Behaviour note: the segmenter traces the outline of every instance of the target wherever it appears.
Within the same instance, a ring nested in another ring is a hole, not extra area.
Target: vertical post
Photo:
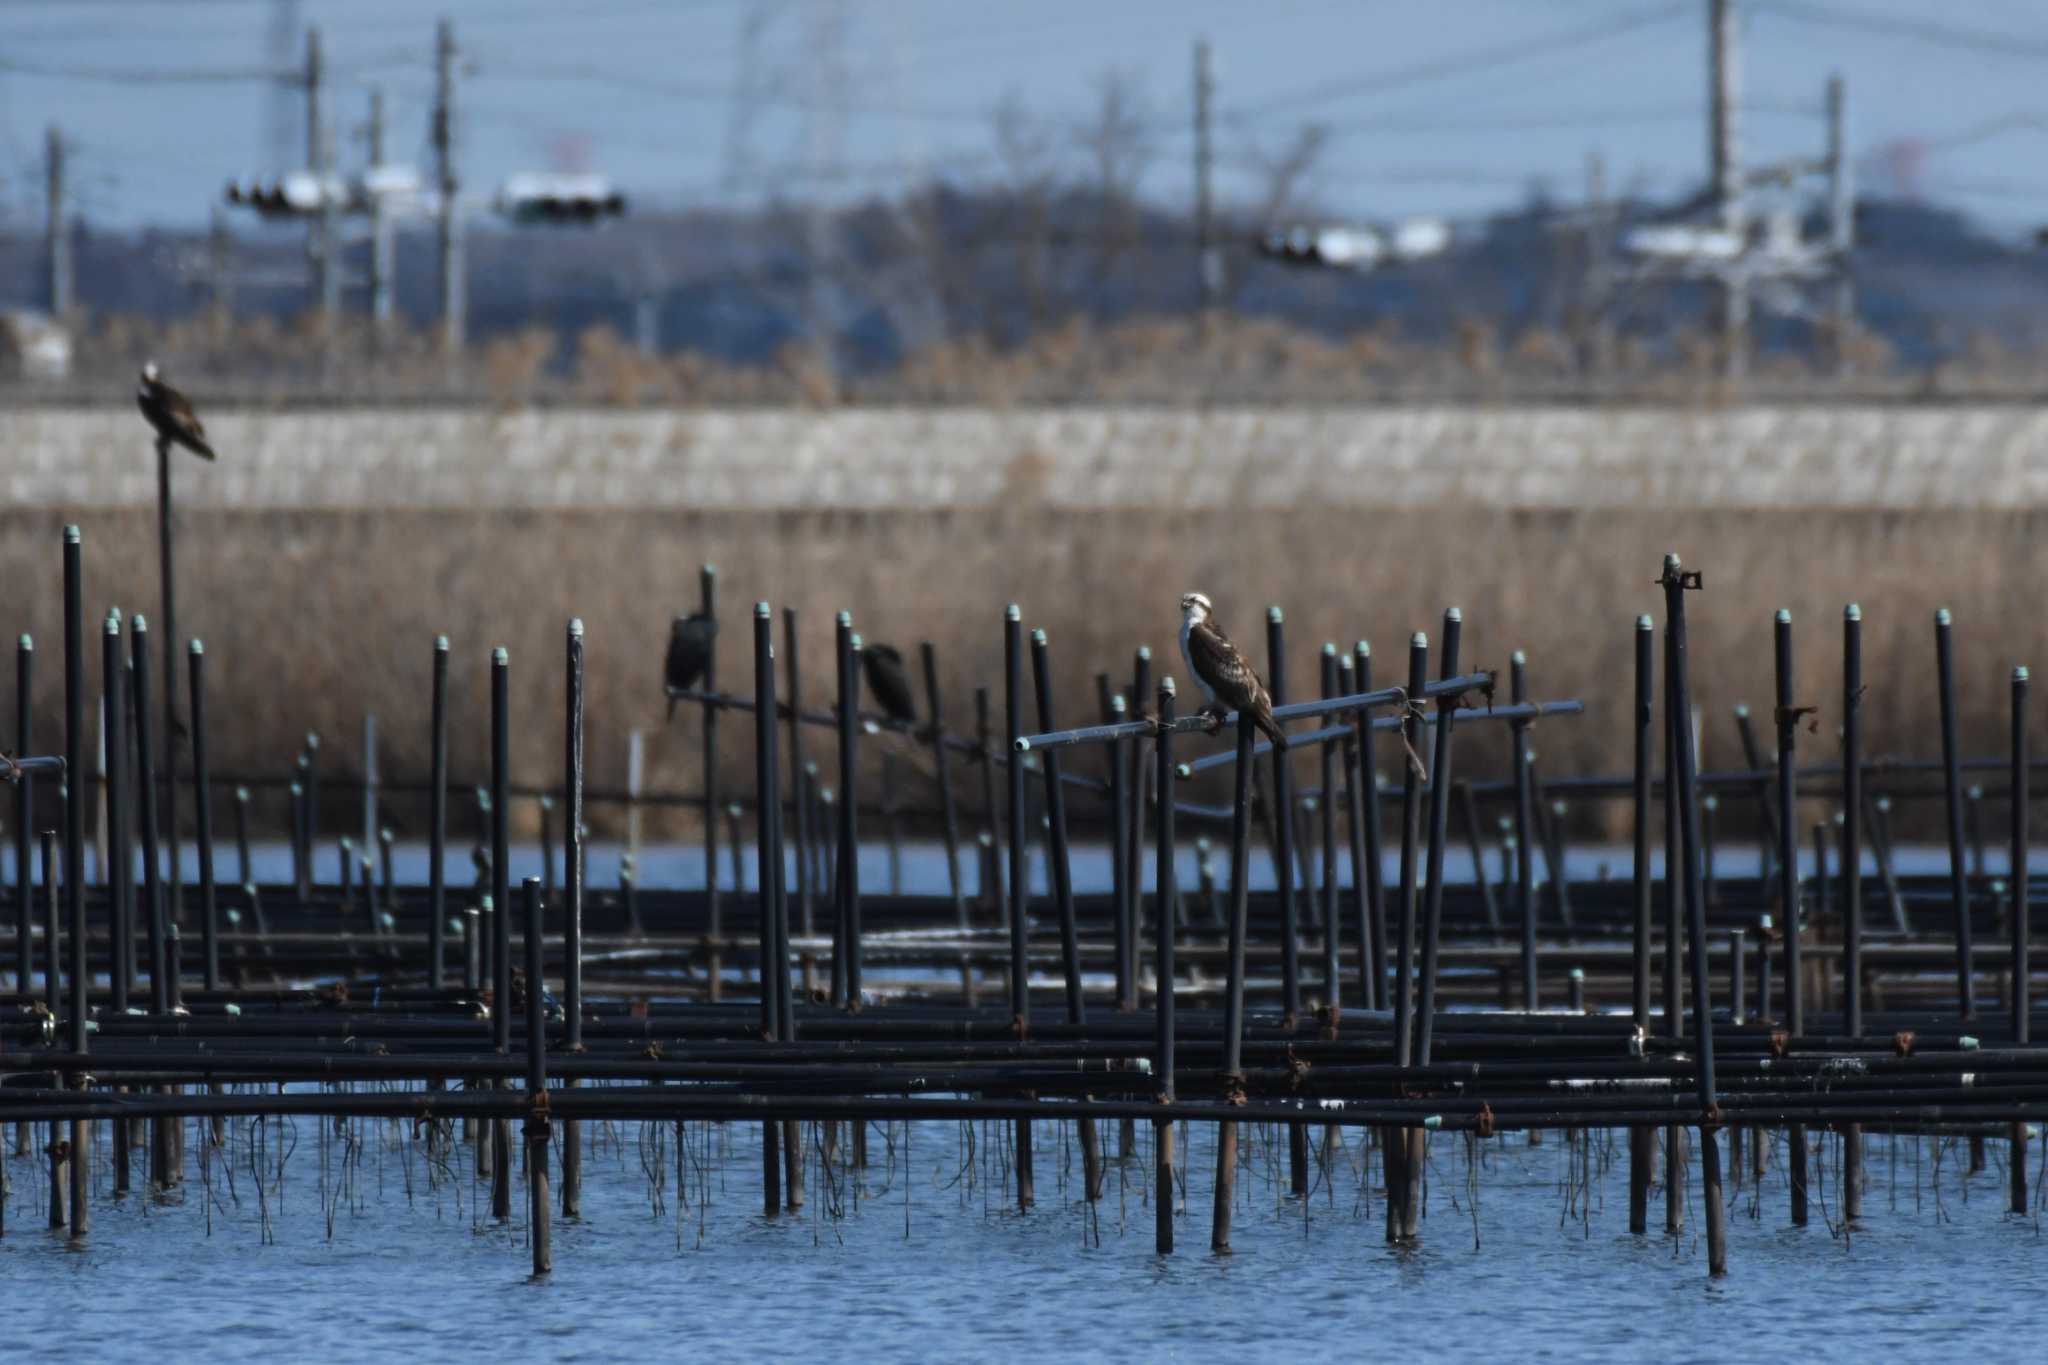
[[[1632,797],[1633,944],[1632,1001],[1634,1024],[1639,1034],[1646,1036],[1650,1022],[1650,946],[1652,922],[1649,817],[1654,711],[1653,676],[1653,621],[1649,615],[1636,617],[1634,641],[1634,755]],[[1650,1127],[1638,1124],[1629,1129],[1630,1178],[1629,1197],[1629,1230],[1634,1235],[1647,1231],[1647,1203],[1654,1146]]]
[[[959,835],[957,814],[952,790],[948,749],[946,743],[934,644],[927,640],[920,643],[920,650],[926,689],[929,731],[942,814],[942,831],[947,863],[948,887],[953,899],[958,925],[964,929],[969,925],[959,861]]]
[[[47,128],[45,144],[46,205],[47,303],[52,320],[61,322],[71,314],[73,303],[73,277],[70,239],[66,223],[65,146],[60,130],[53,125]]]
[[[1322,932],[1324,1007],[1334,1010],[1342,1005],[1339,966],[1338,900],[1339,892],[1336,821],[1339,759],[1342,747],[1348,744],[1348,734],[1343,741],[1325,740],[1320,747],[1321,887],[1321,928]],[[1338,696],[1338,658],[1334,642],[1325,641],[1320,656],[1320,681],[1323,698]]]
[[[1255,757],[1256,726],[1249,711],[1239,711],[1232,824],[1231,912],[1229,922],[1227,979],[1221,1076],[1225,1102],[1232,1102],[1243,1095],[1242,1050],[1246,934],[1248,915],[1249,875],[1249,829]],[[1218,1124],[1211,1251],[1229,1254],[1237,1159],[1237,1123],[1227,1120]]]
[[[1975,1017],[1972,927],[1963,824],[1963,796],[1954,689],[1951,613],[1944,606],[1935,612],[1940,724],[1944,767],[1944,788],[1949,850],[1950,895],[1955,947],[1959,1014],[1965,1022]]]
[[[162,705],[163,753],[161,769],[164,785],[163,836],[168,848],[168,900],[163,912],[167,921],[176,922],[182,918],[182,859],[178,820],[178,780],[179,728],[177,709],[178,676],[176,648],[177,630],[175,580],[175,506],[172,487],[172,451],[169,441],[158,439],[160,602],[161,607],[163,692]]]
[[[1028,1036],[1029,1018],[1027,949],[1028,935],[1028,887],[1027,882],[1024,768],[1015,743],[1022,733],[1021,680],[1021,613],[1015,603],[1006,608],[1004,626],[1007,786],[1006,807],[1009,866],[1010,975],[1009,998],[1014,1028],[1020,1036]]]
[[[2010,922],[2012,966],[2011,1027],[2014,1046],[2029,1046],[2031,1004],[2029,942],[2030,895],[2028,821],[2029,778],[2026,706],[2029,687],[2029,669],[2016,666],[2011,673],[2010,850],[2013,898]],[[2027,1207],[2027,1124],[2014,1123],[2011,1130],[2009,1162],[2010,1211],[2024,1214]]]
[[[451,376],[456,372],[465,342],[465,279],[458,165],[459,131],[457,119],[456,48],[452,25],[445,17],[436,26],[436,95],[432,129],[440,195],[437,223],[443,349]]]
[[[1796,765],[1795,760],[1798,714],[1795,704],[1792,622],[1789,610],[1778,609],[1774,624],[1778,780],[1777,784],[1778,900],[1784,927],[1784,967],[1788,1032],[1794,1039],[1803,1036],[1805,1028],[1802,952],[1803,917],[1798,872]],[[1805,1123],[1794,1122],[1788,1132],[1789,1191],[1792,1223],[1802,1227],[1807,1221],[1808,1132]],[[1816,826],[1816,874],[1824,887],[1826,876],[1825,851]],[[1760,955],[1768,961],[1768,948]]]
[[[772,610],[765,600],[755,605],[753,642],[756,768],[756,840],[761,984],[760,1025],[763,1038],[778,1039],[783,1010],[779,993],[786,988],[786,965],[777,961],[774,901],[780,851],[775,840],[779,802],[779,768],[776,758],[777,725]],[[770,1178],[767,1185],[772,1192],[778,1183]]]
[[[1376,750],[1371,713],[1363,709],[1355,714],[1354,729],[1358,751],[1364,816],[1364,897],[1361,930],[1370,950],[1361,958],[1362,966],[1370,975],[1364,983],[1367,1005],[1374,1010],[1386,1009],[1387,977],[1383,859]],[[1359,692],[1372,691],[1372,659],[1369,641],[1358,640],[1354,647],[1355,685]]]
[[[90,793],[85,777],[84,634],[82,602],[81,533],[76,525],[68,525],[63,534],[64,569],[66,766],[64,899],[70,946],[69,1051],[82,1055],[87,1049],[87,994],[89,966],[83,890],[84,874],[83,812]],[[88,1124],[80,1118],[71,1122],[69,1149],[71,1237],[82,1237],[88,1229],[86,1199],[89,1171]],[[70,1078],[73,1086],[82,1091],[88,1083],[83,1074]]]
[[[377,758],[376,714],[366,712],[363,718],[363,781],[362,838],[360,846],[366,858],[375,847],[378,824],[377,815],[380,781]]]
[[[1082,1024],[1086,1012],[1081,987],[1079,948],[1069,861],[1062,768],[1058,750],[1047,750],[1041,757],[1047,813],[1050,827],[1050,860],[1055,903],[1060,925],[1067,1023]],[[1044,630],[1036,629],[1030,634],[1037,719],[1041,731],[1049,732],[1057,728],[1053,714],[1047,638]]]
[[[1861,661],[1861,613],[1858,604],[1850,604],[1844,612],[1843,825],[1842,854],[1844,885],[1844,1029],[1852,1039],[1863,1032],[1861,825],[1863,813],[1859,710],[1863,689]],[[1862,1176],[1862,1128],[1851,1123],[1842,1128],[1843,1217],[1852,1220],[1860,1215]]]
[[[1299,932],[1296,897],[1294,847],[1294,808],[1288,752],[1276,746],[1271,750],[1271,761],[1277,890],[1280,918],[1283,1025],[1290,1028],[1300,1012]],[[1277,605],[1267,611],[1268,689],[1273,705],[1285,704],[1286,686],[1283,613]],[[1300,1193],[1301,1179],[1295,1179],[1296,1193]],[[1160,799],[1171,799],[1169,792]]]
[[[1425,688],[1428,644],[1426,633],[1416,632],[1411,639],[1407,689],[1402,726],[1407,761],[1404,765],[1403,820],[1400,872],[1400,898],[1395,950],[1395,1051],[1397,1065],[1407,1067],[1412,1059],[1414,990],[1412,964],[1414,951],[1417,904],[1417,859],[1421,819],[1419,747],[1423,736],[1421,704],[1417,699]]]
[[[490,727],[491,761],[489,812],[491,848],[490,951],[494,1045],[500,1054],[510,1053],[512,992],[511,925],[514,916],[509,889],[509,653],[502,645],[492,650],[490,669],[491,716]],[[502,1221],[510,1217],[510,1175],[512,1147],[509,1120],[501,1118],[491,1121],[493,1216]],[[529,981],[528,988],[537,992],[540,983]]]
[[[65,1003],[62,991],[63,973],[61,951],[62,935],[55,831],[47,828],[39,832],[43,891],[45,947],[44,956],[44,1003],[52,1021],[65,1017]],[[49,1181],[48,1226],[53,1230],[66,1225],[66,1154],[70,1150],[63,1137],[64,1127],[58,1120],[48,1124]]]
[[[838,916],[840,951],[835,954],[835,981],[839,1005],[856,1012],[861,1005],[860,922],[857,745],[859,725],[859,637],[853,632],[851,614],[842,610],[837,618],[837,652],[839,691],[838,728],[840,791],[837,864]]]
[[[439,990],[443,984],[446,921],[445,898],[445,856],[447,801],[447,718],[446,709],[449,642],[445,634],[435,638],[431,678],[429,860],[429,906],[427,982],[429,990]]]
[[[204,987],[209,992],[220,990],[219,971],[217,889],[213,852],[212,804],[208,761],[203,672],[204,660],[203,642],[195,638],[188,643],[188,660],[191,720],[190,729],[193,758],[193,791],[201,901],[201,926]]]
[[[157,822],[158,808],[154,745],[151,714],[149,643],[145,619],[139,612],[131,618],[131,679],[135,712],[137,821],[141,833],[144,881],[142,908],[145,919],[145,942],[151,986],[151,1012],[160,1015],[168,1012],[169,1002],[165,973],[165,917],[158,855]]]
[[[1107,795],[1111,818],[1112,883],[1114,927],[1115,1007],[1119,1012],[1135,1010],[1137,1001],[1137,944],[1134,930],[1136,893],[1130,882],[1128,857],[1132,834],[1127,790],[1133,778],[1132,761],[1138,750],[1135,742],[1122,738],[1108,745],[1109,789]],[[1105,723],[1120,724],[1126,720],[1128,708],[1122,694],[1111,695],[1103,718]],[[1124,1132],[1133,1131],[1127,1120]],[[1107,691],[1107,674],[1101,677]]]
[[[33,818],[33,778],[23,773],[14,785],[14,858],[17,949],[17,989],[25,997],[30,991],[33,972],[33,883],[30,860],[30,829]],[[33,717],[32,698],[33,640],[26,632],[17,639],[16,754],[25,756],[33,753]],[[75,782],[77,774],[67,774]]]
[[[1684,574],[1676,554],[1666,555],[1662,580],[1666,598],[1671,707],[1666,723],[1678,727],[1676,783],[1681,835],[1686,851],[1683,871],[1695,1021],[1695,1064],[1701,1113],[1699,1128],[1703,1202],[1707,1227],[1710,1275],[1722,1275],[1726,1270],[1725,1209],[1722,1202],[1717,1133],[1719,1123],[1709,980],[1707,976],[1707,932],[1697,829],[1694,739],[1691,728],[1686,631],[1683,592],[1698,585],[1698,576]]]
[[[1515,840],[1517,905],[1521,929],[1522,1009],[1535,1011],[1540,1001],[1536,959],[1537,905],[1534,890],[1534,847],[1536,836],[1526,720],[1511,721],[1513,777],[1515,785]],[[1526,654],[1518,649],[1510,655],[1511,701],[1518,705],[1526,701]]]
[[[705,887],[707,919],[715,936],[721,926],[718,872],[718,815],[721,805],[717,750],[717,722],[720,708],[715,702],[706,702],[702,709],[702,738]],[[700,613],[715,624],[717,612],[717,572],[715,564],[705,563],[700,568]],[[706,635],[704,643],[705,656],[701,687],[708,696],[717,694],[717,637],[714,629]]]
[[[1135,917],[1142,902],[1143,862],[1142,858],[1148,787],[1153,794],[1170,788],[1156,785],[1154,772],[1143,763],[1133,759],[1134,777],[1127,795],[1131,808],[1128,874]],[[1141,645],[1134,650],[1131,706],[1142,709],[1147,698],[1154,695],[1150,677],[1151,655],[1149,648]],[[1134,926],[1134,973],[1136,969],[1135,934]]]
[[[1366,870],[1364,778],[1361,769],[1359,730],[1370,726],[1370,713],[1362,710],[1354,715],[1342,745],[1347,821],[1347,844],[1352,867],[1352,898],[1351,913],[1357,945],[1358,991],[1362,1006],[1374,1008],[1373,984],[1375,948],[1367,899],[1368,883]],[[1358,691],[1354,660],[1349,654],[1338,656],[1338,694],[1349,695]]]
[[[584,626],[581,618],[571,618],[566,632],[564,781],[567,802],[564,857],[565,905],[564,932],[564,1048],[571,1053],[582,1052],[582,930],[584,887]],[[581,1159],[580,1123],[572,1118],[563,1127],[561,1214],[566,1218],[580,1216]],[[572,1089],[577,1082],[571,1077],[564,1084]]]
[[[1428,887],[1423,934],[1422,969],[1416,1060],[1421,1066],[1430,1064],[1435,1007],[1442,911],[1444,854],[1448,830],[1448,804],[1451,785],[1452,733],[1460,697],[1446,695],[1437,699],[1435,744],[1430,776],[1430,800],[1427,863]],[[1446,680],[1456,675],[1462,624],[1461,610],[1453,606],[1445,611],[1439,658],[1439,677]]]
[[[1173,801],[1163,800],[1155,824],[1155,1069],[1160,1101],[1170,1104],[1176,1098],[1175,979],[1175,923],[1170,909],[1175,895],[1175,842]],[[1155,1174],[1155,1252],[1165,1255],[1173,1250],[1175,1187],[1174,1131],[1170,1120],[1154,1120]],[[1155,770],[1158,791],[1170,794],[1174,782],[1171,743],[1175,695],[1173,679],[1164,677],[1157,694],[1156,713],[1159,724],[1155,741]]]
[[[543,902],[540,879],[528,876],[523,883],[526,993],[526,1086],[529,1108],[524,1127],[529,1195],[529,1228],[534,1276],[551,1272],[551,1209],[548,1185],[550,1126],[546,1081],[547,1065],[544,1001],[544,949]]]
[[[783,614],[785,659],[784,664],[787,696],[789,787],[793,820],[795,877],[804,933],[809,934],[813,921],[809,808],[804,779],[804,755],[802,741],[801,698],[796,609],[786,607]]]
[[[103,729],[106,747],[106,804],[109,856],[107,885],[109,921],[109,971],[112,1009],[117,1013],[127,1010],[133,974],[133,953],[128,888],[134,866],[127,828],[127,759],[128,671],[123,655],[120,613],[118,607],[111,609],[103,627]],[[117,1162],[125,1149],[117,1146]]]

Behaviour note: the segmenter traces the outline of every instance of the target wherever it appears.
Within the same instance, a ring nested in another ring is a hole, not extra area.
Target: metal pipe
[[[1160,1103],[1168,1105],[1175,1103],[1176,1041],[1175,998],[1175,924],[1170,909],[1175,896],[1175,843],[1173,802],[1162,800],[1155,824],[1155,1046],[1154,1065]],[[1154,1175],[1155,1249],[1159,1255],[1173,1251],[1173,1222],[1176,1198],[1174,1132],[1170,1118],[1154,1121],[1155,1171]],[[1157,791],[1170,791],[1175,690],[1172,677],[1163,677],[1157,696],[1155,717],[1158,722],[1155,744]],[[1134,879],[1133,896],[1139,891]]]
[[[1365,875],[1362,934],[1369,951],[1361,954],[1361,966],[1367,974],[1365,997],[1371,1008],[1379,1010],[1387,1008],[1387,964],[1379,783],[1372,726],[1365,711],[1354,713],[1354,725],[1364,803]],[[1371,692],[1372,659],[1369,641],[1358,640],[1353,650],[1355,685],[1362,692]]]
[[[431,765],[429,829],[429,902],[427,987],[438,990],[443,983],[447,915],[445,905],[445,859],[447,796],[447,725],[446,704],[449,643],[445,634],[435,638],[432,668],[430,739]],[[243,872],[245,880],[250,880],[245,847]]]
[[[1534,828],[1531,755],[1528,749],[1526,722],[1511,725],[1514,792],[1514,829],[1517,909],[1519,913],[1522,951],[1521,968],[1523,1009],[1533,1011],[1539,1007],[1540,995],[1536,969],[1537,905],[1534,889]],[[1517,705],[1526,702],[1526,654],[1516,649],[1511,656],[1511,701]]]
[[[1418,708],[1411,703],[1403,733],[1407,761],[1404,766],[1403,813],[1398,920],[1395,949],[1395,1043],[1397,1064],[1407,1066],[1412,1062],[1414,989],[1412,969],[1417,911],[1417,860],[1421,818],[1420,783],[1423,777],[1417,746],[1422,733],[1415,714]],[[1409,662],[1410,694],[1419,694],[1426,680],[1428,642],[1426,633],[1416,632],[1411,638]]]
[[[1428,888],[1423,933],[1421,986],[1416,1060],[1421,1066],[1430,1064],[1442,919],[1444,854],[1448,836],[1448,799],[1452,784],[1452,738],[1458,703],[1457,697],[1438,699],[1436,740],[1430,775],[1430,799],[1427,862]],[[1439,660],[1440,674],[1448,676],[1456,671],[1463,619],[1458,607],[1445,610]]]

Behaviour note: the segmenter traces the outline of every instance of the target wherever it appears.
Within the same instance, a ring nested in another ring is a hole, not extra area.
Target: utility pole
[[[1844,79],[1838,73],[1830,76],[1826,89],[1828,131],[1827,154],[1829,244],[1834,275],[1830,300],[1831,360],[1837,377],[1844,377],[1851,371],[1847,343],[1855,312],[1854,284],[1850,259],[1855,239],[1853,178],[1847,149],[1846,94]]]
[[[1222,262],[1214,242],[1212,189],[1213,149],[1211,133],[1211,109],[1214,89],[1210,60],[1210,48],[1206,39],[1197,39],[1194,49],[1194,158],[1195,214],[1198,251],[1198,285],[1200,305],[1206,321],[1222,294]]]
[[[337,256],[337,208],[329,189],[332,175],[332,142],[321,115],[321,89],[324,75],[320,31],[316,26],[307,29],[305,84],[308,164],[320,188],[320,210],[315,220],[315,239],[311,249],[316,268],[322,336],[332,342],[339,314],[340,284]]]
[[[1744,247],[1720,274],[1721,297],[1718,324],[1725,377],[1738,380],[1745,370],[1749,307],[1746,254],[1747,219],[1737,120],[1741,83],[1737,0],[1708,0],[1709,52],[1710,166],[1714,193],[1721,229],[1735,234]]]
[[[385,109],[382,89],[371,91],[367,138],[370,175],[366,176],[369,189],[369,209],[371,217],[371,241],[369,286],[373,344],[380,345],[386,340],[393,311],[393,223],[376,174],[385,164]]]
[[[462,231],[458,198],[460,186],[457,167],[456,48],[451,22],[444,18],[437,25],[436,56],[436,103],[431,129],[437,161],[440,196],[438,231],[440,293],[443,327],[443,348],[452,369],[458,363],[465,341],[465,290]]]
[[[1606,371],[1611,351],[1611,320],[1608,312],[1610,275],[1609,254],[1611,228],[1603,154],[1596,150],[1589,152],[1586,161],[1586,219],[1578,317],[1578,361],[1581,374],[1590,379]]]
[[[49,313],[53,320],[60,320],[69,314],[73,305],[73,281],[70,242],[65,219],[65,152],[60,131],[53,125],[48,128],[46,135],[47,218],[46,223],[48,274],[47,288]]]

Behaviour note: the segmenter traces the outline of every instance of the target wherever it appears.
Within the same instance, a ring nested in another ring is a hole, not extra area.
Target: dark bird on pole
[[[669,719],[672,720],[677,702],[674,692],[693,688],[704,675],[710,662],[713,641],[719,627],[716,618],[702,613],[674,619],[665,662],[665,681],[669,696]]]
[[[1212,620],[1213,606],[1209,598],[1198,592],[1188,592],[1181,597],[1182,623],[1180,638],[1183,657],[1207,699],[1205,711],[1220,723],[1225,713],[1234,710],[1250,716],[1257,728],[1280,750],[1289,747],[1285,733],[1274,717],[1269,692],[1249,661]]]
[[[870,691],[890,720],[906,727],[915,727],[916,715],[913,694],[900,651],[889,645],[863,643],[860,655]]]
[[[152,361],[144,365],[137,397],[139,409],[155,430],[161,442],[182,446],[208,460],[216,460],[216,453],[206,438],[203,426],[190,403],[181,393],[161,380],[157,365]]]

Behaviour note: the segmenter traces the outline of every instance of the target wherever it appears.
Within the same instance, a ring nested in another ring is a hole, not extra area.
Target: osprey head
[[[1183,616],[1191,622],[1201,621],[1209,617],[1213,611],[1213,605],[1207,596],[1198,592],[1188,592],[1183,595],[1180,601],[1180,605]]]
[[[159,380],[159,369],[153,360],[145,363],[141,373],[141,379],[145,385],[155,385]]]

